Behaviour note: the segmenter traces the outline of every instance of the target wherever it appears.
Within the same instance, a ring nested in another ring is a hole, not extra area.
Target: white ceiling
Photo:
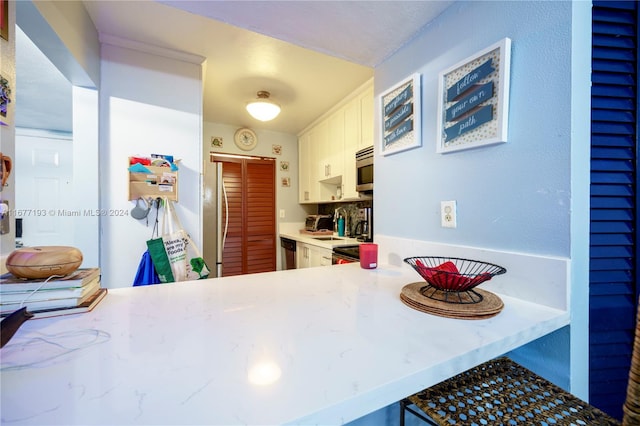
[[[205,121],[231,124],[295,134],[372,76],[374,68],[417,34],[426,25],[451,5],[454,1],[159,1],[126,1],[91,0],[83,2],[103,40],[117,38],[186,53],[206,58],[203,114]],[[34,46],[28,47],[29,38],[18,35],[16,53],[16,126],[70,131],[70,87],[46,59]],[[282,114],[272,122],[262,123],[248,116],[243,106],[259,90],[268,90],[282,107]],[[47,85],[39,89],[39,82]]]

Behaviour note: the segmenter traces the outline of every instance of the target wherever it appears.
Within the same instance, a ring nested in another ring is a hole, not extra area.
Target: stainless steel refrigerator
[[[206,263],[209,267],[211,271],[210,278],[221,277],[222,273],[223,252],[228,228],[228,206],[226,192],[223,179],[223,163],[217,162],[206,161],[204,167],[203,186],[204,190],[203,211],[203,256]]]

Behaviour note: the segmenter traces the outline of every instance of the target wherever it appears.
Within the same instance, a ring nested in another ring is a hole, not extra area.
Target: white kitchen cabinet
[[[331,265],[332,261],[332,250],[311,245],[309,245],[309,267],[323,266],[327,266]]]
[[[326,164],[325,172],[324,181],[334,179],[335,183],[338,183],[337,178],[342,176],[344,168],[344,143],[345,137],[344,132],[345,122],[344,111],[341,109],[331,115],[328,119],[328,140],[326,145],[326,149],[323,153],[322,158]]]
[[[313,174],[311,168],[311,141],[310,134],[306,133],[299,138],[298,146],[299,160],[299,202],[303,203],[311,201],[314,195],[312,188],[312,184],[311,175]]]
[[[313,203],[359,198],[356,185],[355,153],[360,149],[373,145],[373,110],[374,106],[373,81],[371,80],[354,92],[299,135],[299,178],[300,182],[299,203]]]
[[[359,142],[361,137],[361,110],[359,98],[351,100],[344,108],[345,114],[345,132],[344,155],[344,173],[342,181],[342,190],[343,198],[355,198],[359,195],[356,189],[356,179],[355,154],[360,146]]]
[[[320,181],[324,179],[326,162],[318,160],[324,157],[326,148],[329,138],[327,122],[323,122],[299,136],[298,146],[299,152],[299,202],[304,203],[317,202],[322,201]]]
[[[342,187],[343,198],[351,199],[360,197],[356,189],[356,178],[355,153],[361,149],[373,145],[373,86],[371,85],[344,106],[345,115],[344,171],[342,181],[343,189]]]
[[[332,264],[332,251],[333,250],[305,243],[297,242],[296,253],[296,262],[297,268],[306,268],[320,266],[327,266]]]
[[[327,146],[329,138],[328,127],[328,121],[322,121],[310,131],[310,139],[312,156],[311,160],[314,167],[312,179],[319,181],[326,177],[326,158],[328,150]]]
[[[373,87],[371,84],[358,98],[360,106],[360,126],[361,132],[359,142],[359,149],[365,148],[374,144],[373,136],[374,132],[373,124],[374,110],[374,98]]]

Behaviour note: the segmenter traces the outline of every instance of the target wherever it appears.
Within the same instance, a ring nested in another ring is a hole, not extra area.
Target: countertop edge
[[[530,332],[526,341],[519,340],[514,337],[509,345],[502,345],[502,339],[473,352],[461,355],[441,364],[431,366],[416,373],[411,376],[403,377],[380,388],[372,390],[321,410],[315,413],[284,423],[288,425],[302,425],[343,424],[356,420],[379,409],[395,403],[406,397],[436,384],[491,359],[501,356],[515,349],[562,328],[570,324],[570,315],[568,311],[562,311],[542,305],[537,305],[547,310],[556,311],[556,315],[536,325]],[[501,295],[506,300],[513,298]]]

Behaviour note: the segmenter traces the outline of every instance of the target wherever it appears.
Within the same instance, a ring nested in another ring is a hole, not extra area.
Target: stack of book
[[[86,312],[91,310],[106,296],[107,290],[101,287],[101,276],[99,268],[81,268],[66,276],[47,279],[20,279],[9,273],[4,274],[0,276],[0,317],[4,317],[24,306],[37,318]]]

